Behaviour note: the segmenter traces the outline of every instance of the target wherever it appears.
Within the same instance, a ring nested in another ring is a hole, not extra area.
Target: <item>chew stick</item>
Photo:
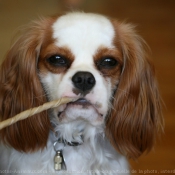
[[[71,101],[75,101],[78,99],[67,97],[66,98],[62,98],[57,100],[45,103],[42,105],[41,106],[32,108],[28,110],[22,112],[18,114],[13,117],[8,119],[1,122],[0,123],[0,130],[17,122],[18,121],[23,120],[29,117],[39,113],[45,110],[49,110],[48,109],[57,107],[61,105],[61,104],[65,104],[71,102]]]

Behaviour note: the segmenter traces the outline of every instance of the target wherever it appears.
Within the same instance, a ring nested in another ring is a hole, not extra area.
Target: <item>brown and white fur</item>
[[[13,44],[1,66],[0,75],[0,111],[1,121],[9,118],[22,111],[62,97],[79,97],[78,101],[61,106],[52,110],[43,112],[25,120],[16,123],[0,131],[0,170],[7,170],[14,174],[46,174],[71,174],[76,174],[81,171],[84,174],[118,174],[129,173],[129,167],[127,162],[127,158],[137,159],[141,154],[150,150],[155,142],[155,138],[162,127],[162,119],[159,92],[158,92],[153,65],[147,57],[142,39],[136,34],[133,26],[101,15],[86,13],[74,12],[61,16],[46,18],[36,22],[32,23],[25,33]],[[67,171],[54,171],[54,152],[53,144],[59,137],[69,142],[77,142],[81,144],[77,146],[72,146],[66,145],[63,150],[63,154],[67,167]]]

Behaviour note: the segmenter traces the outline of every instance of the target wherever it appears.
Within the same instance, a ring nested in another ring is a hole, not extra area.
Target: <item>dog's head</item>
[[[80,97],[77,101],[54,109],[52,113],[57,120],[61,123],[74,121],[80,118],[94,126],[105,125],[106,135],[109,139],[115,148],[125,155],[135,158],[145,151],[151,148],[155,140],[155,136],[162,125],[162,119],[160,105],[160,99],[154,75],[154,70],[152,65],[146,57],[142,39],[136,34],[132,25],[121,23],[115,20],[99,15],[82,13],[70,13],[63,16],[44,19],[31,25],[29,30],[13,45],[1,67],[0,85],[0,112],[2,120],[11,117],[25,109],[40,105],[47,101],[55,100],[62,97]],[[18,150],[29,151],[45,147],[50,129],[50,124],[47,112],[43,112],[30,118],[15,124],[1,131],[1,136],[3,140]]]

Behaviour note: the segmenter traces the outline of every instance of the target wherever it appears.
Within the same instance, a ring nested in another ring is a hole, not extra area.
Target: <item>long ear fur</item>
[[[23,111],[40,105],[46,102],[46,98],[41,84],[37,74],[37,61],[39,54],[41,45],[43,41],[43,37],[47,26],[49,26],[50,21],[42,20],[41,22],[37,22],[30,24],[30,28],[19,38],[11,48],[7,54],[6,58],[2,64],[0,70],[0,111],[1,121],[11,117]],[[22,121],[16,123],[0,131],[0,135],[2,140],[6,143],[18,150],[26,152],[33,151],[37,149],[42,148],[46,145],[50,127],[50,123],[48,117],[47,112],[43,112],[32,117]]]
[[[124,24],[120,24],[116,22],[112,22],[116,31],[115,45],[118,45],[122,52],[124,61],[123,68],[119,84],[114,94],[113,108],[107,120],[106,133],[113,146],[123,154],[129,157],[134,159],[140,156],[143,152],[148,151],[151,149],[155,141],[155,137],[162,128],[163,121],[162,116],[161,109],[160,98],[155,78],[154,68],[150,62],[146,57],[145,52],[143,48],[143,42],[141,38],[137,35],[131,25]]]

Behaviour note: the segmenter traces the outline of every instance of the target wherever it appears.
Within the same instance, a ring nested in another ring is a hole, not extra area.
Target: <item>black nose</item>
[[[81,71],[83,72],[78,72],[72,77],[72,81],[75,87],[84,92],[92,89],[95,84],[96,81],[95,80],[94,76],[89,72],[85,72]]]

